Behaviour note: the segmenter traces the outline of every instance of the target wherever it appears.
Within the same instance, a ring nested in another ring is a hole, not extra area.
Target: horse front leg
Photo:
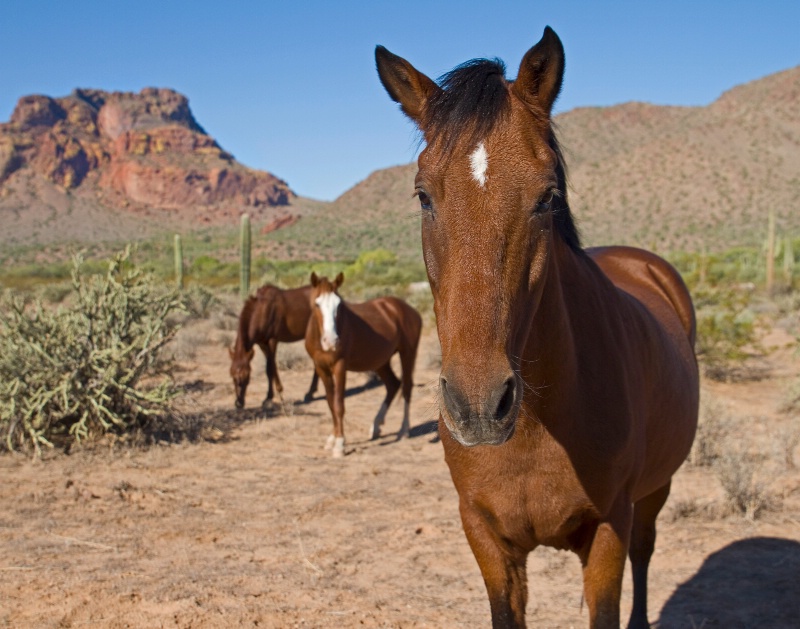
[[[266,374],[268,382],[268,390],[264,405],[266,405],[273,400],[275,389],[278,393],[279,399],[283,401],[282,395],[283,387],[278,374],[276,361],[277,343],[277,339],[271,338],[267,343],[265,348],[266,364]]]
[[[590,629],[620,629],[620,604],[622,581],[630,534],[633,506],[627,505],[618,509],[620,515],[608,521],[600,522],[585,547],[577,550],[582,563],[585,599],[589,610]]]
[[[527,584],[526,563],[528,552],[511,546],[507,541],[502,540],[480,511],[466,504],[462,500],[460,507],[462,522],[466,536],[481,571],[489,598],[493,629],[520,629],[525,627],[525,613],[527,601]]]
[[[648,567],[654,550],[656,537],[656,519],[670,492],[670,483],[635,503],[629,553],[632,569],[633,591],[633,605],[627,629],[650,629],[647,611],[647,595]]]
[[[340,360],[333,366],[333,394],[332,411],[334,423],[334,440],[332,446],[332,453],[334,458],[339,458],[344,456],[344,446],[345,442],[343,424],[344,414],[345,410],[344,401],[346,381],[346,370],[344,360]]]
[[[324,448],[329,451],[333,448],[336,437],[335,432],[336,421],[335,416],[335,403],[334,405],[335,389],[334,380],[332,372],[326,369],[317,368],[316,371],[323,383],[325,391],[326,399],[330,411],[334,429],[327,439]]]

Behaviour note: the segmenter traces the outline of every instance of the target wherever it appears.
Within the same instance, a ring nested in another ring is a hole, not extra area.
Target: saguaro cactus
[[[767,241],[766,264],[766,287],[767,293],[771,295],[774,290],[775,235],[775,213],[773,209],[770,209],[768,215],[768,230]]]
[[[240,241],[240,253],[241,257],[240,268],[240,295],[243,301],[247,298],[249,293],[250,273],[251,251],[251,231],[249,215],[244,213],[241,218]]]
[[[181,237],[179,234],[175,234],[174,239],[174,263],[176,287],[180,290],[184,290],[184,271],[183,254]]]
[[[792,237],[786,235],[784,243],[783,272],[785,281],[788,288],[793,288],[793,274],[795,261],[793,251]]]

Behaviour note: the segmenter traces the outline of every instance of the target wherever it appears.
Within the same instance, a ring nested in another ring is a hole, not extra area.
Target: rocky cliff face
[[[208,135],[193,117],[186,97],[170,89],[145,88],[139,94],[76,89],[69,97],[55,98],[41,95],[25,96],[20,99],[8,123],[0,124],[0,193],[15,176],[30,173],[65,190],[87,192],[113,208],[164,209],[202,215],[206,222],[229,219],[244,211],[252,213],[288,204],[294,195],[286,183],[269,173],[250,169],[239,164]]]

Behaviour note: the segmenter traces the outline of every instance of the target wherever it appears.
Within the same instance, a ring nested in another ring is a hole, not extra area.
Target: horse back
[[[585,251],[616,287],[633,296],[647,308],[651,313],[669,332],[673,332],[677,321],[693,349],[696,338],[696,322],[693,304],[688,290],[677,270],[664,259],[651,252],[638,248],[623,246],[609,246],[589,248]]]
[[[262,339],[266,340],[273,338],[280,342],[294,342],[304,338],[311,310],[309,300],[310,286],[293,289],[282,289],[271,284],[266,284],[258,289],[256,294],[257,306],[255,314],[258,320],[254,322]]]

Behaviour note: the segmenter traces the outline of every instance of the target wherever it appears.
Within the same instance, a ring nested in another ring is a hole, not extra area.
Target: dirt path
[[[78,452],[35,461],[19,456],[0,456],[0,502],[0,627],[55,627],[489,627],[488,605],[481,577],[461,529],[456,496],[434,432],[436,368],[425,357],[436,351],[428,338],[415,377],[411,439],[395,442],[403,404],[391,407],[384,437],[375,442],[363,441],[384,393],[378,387],[347,397],[346,428],[350,453],[342,460],[334,460],[321,448],[331,427],[327,407],[320,395],[310,404],[287,405],[288,413],[265,417],[256,409],[267,387],[258,376],[250,388],[247,410],[235,416],[225,350],[212,337],[181,377],[193,385],[185,403],[205,412],[210,423],[234,416],[237,424],[230,434],[210,427],[205,433],[217,441],[159,446],[144,450]],[[758,471],[774,505],[756,521],[720,514],[724,496],[718,477],[707,467],[683,467],[662,518],[651,572],[650,619],[661,627],[791,627],[800,619],[800,473],[786,462],[787,439],[800,420],[777,414],[780,395],[798,369],[785,352],[776,377],[761,382],[713,387],[705,391],[727,404],[743,443],[757,439],[763,454]],[[580,567],[573,555],[540,548],[530,557],[528,618],[530,627],[586,627],[589,618],[581,599]],[[284,374],[286,393],[300,400],[308,385],[309,368]],[[627,618],[631,594],[626,574],[623,615]],[[357,388],[366,378],[355,374],[347,384]]]

